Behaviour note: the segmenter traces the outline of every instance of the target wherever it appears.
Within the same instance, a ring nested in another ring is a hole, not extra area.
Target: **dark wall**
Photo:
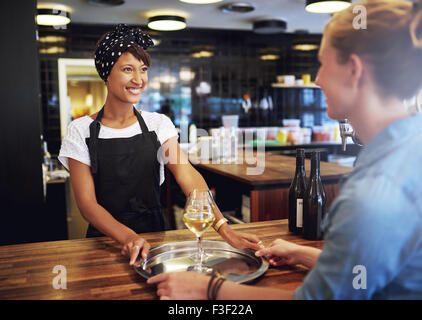
[[[36,0],[21,0],[19,1],[0,1],[0,8],[1,16],[0,23],[0,33],[1,45],[0,56],[1,70],[0,85],[1,95],[0,106],[1,110],[0,127],[0,244],[38,241],[42,239],[45,222],[42,215],[43,209],[42,177],[41,160],[41,143],[40,138],[41,130],[39,64],[34,17],[36,4]]]

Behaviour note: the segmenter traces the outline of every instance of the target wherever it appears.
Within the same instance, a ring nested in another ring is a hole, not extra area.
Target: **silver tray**
[[[251,281],[259,277],[267,271],[268,267],[268,262],[260,257],[256,257],[253,250],[249,249],[237,249],[222,241],[208,240],[202,240],[202,248],[204,249],[205,257],[203,261],[204,265],[218,272],[226,279],[239,283],[243,283]],[[135,271],[146,279],[160,273],[171,272],[186,271],[195,264],[193,258],[197,251],[197,241],[184,241],[178,242],[168,243],[151,249],[147,257],[141,265],[135,266]]]

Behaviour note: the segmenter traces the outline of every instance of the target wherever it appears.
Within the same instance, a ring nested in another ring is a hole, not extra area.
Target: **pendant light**
[[[64,10],[53,9],[43,8],[39,8],[41,9],[37,9],[37,12],[36,21],[38,25],[52,26],[65,25],[69,23],[70,23],[70,14],[68,11]]]
[[[343,10],[350,6],[351,4],[351,0],[306,0],[306,3],[305,10],[309,12],[316,13],[332,13]]]
[[[174,15],[159,15],[157,16],[153,16],[148,19],[148,26],[150,29],[162,31],[171,31],[180,30],[186,28],[186,19],[183,17],[178,16]]]
[[[253,30],[255,33],[264,34],[272,34],[284,32],[287,28],[287,22],[283,20],[277,19],[271,19],[267,20],[260,20],[253,22]]]

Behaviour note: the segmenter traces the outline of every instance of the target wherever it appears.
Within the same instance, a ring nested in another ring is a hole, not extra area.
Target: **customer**
[[[71,122],[61,147],[59,158],[63,165],[70,170],[70,177],[77,204],[83,216],[89,223],[87,237],[110,236],[123,245],[122,253],[130,257],[130,264],[134,264],[141,256],[146,257],[150,246],[140,233],[166,230],[166,222],[161,210],[160,197],[160,186],[164,180],[164,161],[157,161],[164,156],[164,150],[169,150],[167,166],[186,195],[194,189],[209,189],[203,178],[191,165],[179,147],[176,130],[170,119],[162,114],[136,110],[134,106],[139,100],[148,80],[148,69],[151,64],[150,56],[145,50],[153,44],[151,38],[138,28],[130,28],[125,25],[118,25],[115,29],[102,37],[96,49],[95,64],[100,77],[104,80],[107,90],[107,96],[103,108],[96,114],[79,118]],[[239,248],[248,248],[259,249],[257,236],[235,232],[223,219],[221,212],[217,210],[216,217],[219,234],[232,245]]]
[[[422,86],[422,1],[415,4],[401,0],[368,0],[355,4],[334,16],[325,27],[319,54],[321,64],[316,81],[326,95],[328,116],[335,120],[348,119],[365,146],[359,155],[354,170],[344,183],[338,196],[322,224],[325,243],[322,251],[278,240],[265,249],[259,250],[255,255],[268,257],[273,265],[284,264],[304,264],[311,268],[302,285],[293,292],[276,289],[238,285],[227,281],[222,284],[213,279],[209,292],[220,299],[422,299],[422,293],[422,171],[420,163],[422,158],[422,115],[409,115],[402,101],[415,95]],[[207,288],[210,277],[198,274],[173,273],[156,275],[147,281],[158,284],[157,294],[164,299],[207,299]],[[360,11],[353,8],[366,9],[367,29],[355,29],[354,18]],[[221,286],[219,291],[213,288]]]

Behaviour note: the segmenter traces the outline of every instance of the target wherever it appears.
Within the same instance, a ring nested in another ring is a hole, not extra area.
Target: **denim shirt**
[[[325,243],[314,267],[310,270],[303,283],[295,292],[294,299],[422,299],[422,115],[416,115],[398,121],[385,128],[364,147],[358,157],[354,169],[342,183],[339,194],[322,222]]]

